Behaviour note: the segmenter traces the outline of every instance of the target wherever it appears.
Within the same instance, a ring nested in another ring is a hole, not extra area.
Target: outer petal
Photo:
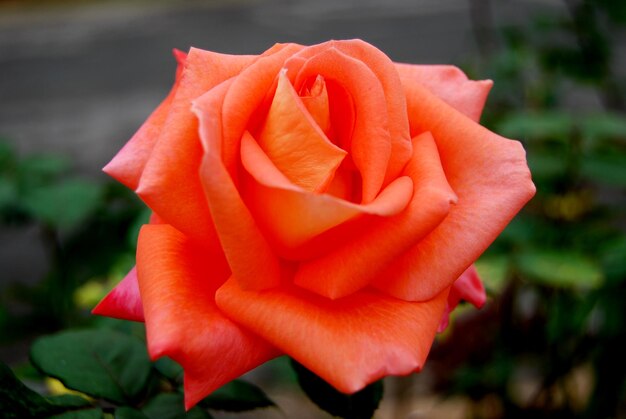
[[[134,321],[144,322],[143,308],[139,288],[136,267],[133,267],[121,281],[103,299],[92,311],[93,314],[117,318]],[[165,224],[157,214],[153,212],[150,216],[150,224]]]
[[[281,264],[262,234],[252,216],[242,200],[236,187],[222,159],[223,146],[222,141],[223,135],[221,114],[223,101],[233,82],[228,80],[194,102],[193,110],[197,115],[200,122],[200,133],[205,151],[200,173],[201,181],[211,214],[216,223],[217,233],[234,277],[244,286],[254,289],[262,289],[279,285],[281,273]]]
[[[143,310],[137,277],[136,269],[134,266],[125,277],[92,311],[93,314],[134,321],[143,322],[144,318]]]
[[[454,283],[450,291],[448,299],[448,304],[453,309],[462,300],[469,302],[477,308],[481,308],[486,303],[486,296],[485,289],[479,277],[476,269],[474,265],[471,265]]]
[[[262,339],[243,329],[223,315],[214,304],[215,289],[222,284],[228,272],[215,270],[211,260],[205,249],[197,248],[182,234],[168,225],[149,225],[143,227],[140,233],[137,256],[138,279],[144,306],[149,354],[154,359],[164,356],[169,356],[181,364],[185,371],[185,405],[189,408],[210,393],[224,384],[277,355],[277,351]]]
[[[126,186],[133,190],[137,189],[141,175],[153,149],[159,137],[160,132],[165,122],[170,110],[172,101],[176,93],[179,83],[186,57],[186,54],[178,50],[174,50],[174,54],[178,62],[178,67],[174,85],[166,98],[149,117],[134,135],[108,164],[103,170],[108,174]]]
[[[434,140],[428,132],[413,139],[413,155],[403,174],[409,176],[413,181],[413,194],[409,205],[399,214],[392,217],[379,218],[363,228],[367,233],[354,235],[342,246],[318,258],[303,262],[296,274],[295,283],[319,294],[333,299],[343,297],[366,286],[377,277],[383,285],[387,279],[379,273],[399,256],[434,229],[448,213],[456,198],[445,177]]]
[[[481,308],[484,304],[486,300],[486,295],[484,287],[473,264],[454,282],[450,290],[446,307],[438,332],[444,331],[449,323],[449,315],[458,305],[461,300],[469,302],[477,308]]]
[[[430,348],[445,305],[447,290],[429,301],[420,303],[407,302],[369,292],[361,292],[337,301],[315,296],[297,288],[278,288],[260,292],[244,291],[232,279],[217,291],[216,298],[218,306],[237,322],[254,331],[324,379],[341,392],[354,393],[373,381],[388,375],[405,375],[420,369],[423,365]]]
[[[209,212],[203,197],[203,193],[198,174],[202,156],[202,148],[199,140],[197,120],[191,110],[191,101],[221,82],[239,73],[257,57],[250,56],[236,56],[213,53],[192,48],[189,53],[184,71],[167,119],[162,129],[158,142],[155,146],[143,172],[137,192],[146,203],[165,220],[195,240],[206,242],[211,241],[217,246],[214,229]]]
[[[535,192],[526,161],[524,149],[519,142],[505,139],[480,126],[439,99],[419,84],[407,85],[407,103],[412,133],[430,131],[435,139],[442,159],[442,164],[448,180],[459,199],[446,218],[435,230],[395,262],[382,276],[388,279],[384,289],[398,298],[419,301],[430,299],[452,284],[462,273],[491,243]]]
[[[479,121],[488,94],[493,84],[491,80],[474,81],[468,79],[466,75],[457,67],[445,65],[423,65],[401,64],[396,63],[396,67],[405,86],[416,82],[420,83],[441,99],[474,121]]]

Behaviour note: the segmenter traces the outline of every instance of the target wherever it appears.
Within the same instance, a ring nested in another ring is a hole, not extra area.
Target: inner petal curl
[[[271,106],[257,137],[259,145],[278,169],[294,184],[306,190],[316,192],[323,192],[334,176],[335,172],[343,160],[347,153],[329,141],[322,129],[308,111],[303,102],[297,94],[286,75],[285,71],[281,71],[278,77],[278,84]],[[316,111],[318,118],[323,118],[324,109],[319,109],[319,105],[310,100],[311,106],[317,106]],[[312,95],[310,99],[316,98]]]
[[[384,189],[373,201],[366,205],[355,204],[328,194],[312,193],[294,184],[276,167],[249,132],[245,132],[241,142],[241,163],[249,177],[242,179],[241,192],[247,206],[270,242],[274,243],[280,250],[293,248],[334,227],[358,216],[366,214],[387,217],[397,214],[404,210],[411,199],[413,190],[413,183],[410,177],[404,176],[398,178]]]

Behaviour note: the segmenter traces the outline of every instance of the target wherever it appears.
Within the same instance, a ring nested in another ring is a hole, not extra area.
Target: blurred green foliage
[[[34,228],[38,231],[40,243],[46,254],[47,274],[32,286],[27,286],[21,278],[5,278],[0,299],[0,334],[5,341],[24,338],[25,333],[38,333],[57,330],[63,326],[81,325],[88,317],[79,314],[82,308],[76,306],[76,290],[92,278],[115,282],[133,265],[136,234],[146,213],[133,193],[113,182],[99,183],[74,174],[67,159],[49,155],[19,155],[4,141],[0,141],[0,221],[4,227],[18,233]]]
[[[0,410],[6,419],[42,418],[46,417],[86,419],[94,418],[145,419],[211,418],[209,410],[239,412],[276,406],[258,387],[240,380],[234,380],[198,403],[196,407],[185,412],[183,391],[182,368],[169,358],[162,358],[154,364],[150,361],[144,340],[145,332],[141,324],[117,321],[110,321],[89,329],[65,331],[38,339],[30,350],[31,361],[41,374],[57,378],[63,384],[62,391],[74,390],[74,394],[63,394],[45,398],[23,385],[6,365],[0,363]]]
[[[614,58],[616,35],[626,29],[626,2],[566,0],[569,16],[538,16],[530,26],[486,29],[502,36],[502,47],[488,52],[466,67],[471,75],[491,78],[496,81],[482,122],[497,133],[523,141],[538,193],[476,265],[493,299],[485,310],[459,325],[432,354],[439,361],[437,387],[445,394],[459,394],[471,397],[471,418],[562,417],[606,418],[626,416],[626,288],[626,82],[623,71],[617,73]],[[468,351],[462,359],[452,357],[456,345],[465,345]]]
[[[615,62],[616,43],[626,28],[626,2],[610,0],[564,0],[570,15],[538,16],[528,25],[494,29],[489,21],[475,21],[481,32],[501,41],[499,47],[481,49],[482,55],[465,67],[471,78],[490,78],[496,81],[482,123],[497,133],[523,141],[538,194],[476,264],[491,297],[488,307],[472,315],[461,317],[433,350],[429,364],[436,371],[433,388],[443,395],[461,395],[470,399],[470,417],[603,418],[626,417],[626,123],[626,78]],[[24,387],[8,368],[0,366],[0,380],[12,384],[0,388],[0,400],[12,404],[17,416],[63,414],[55,417],[114,417],[118,418],[183,417],[180,366],[165,357],[152,364],[146,357],[141,325],[91,318],[86,311],[133,265],[137,231],[149,215],[132,193],[116,183],[98,183],[73,175],[67,160],[53,156],[21,156],[0,141],[0,223],[14,229],[37,227],[49,261],[49,271],[34,286],[26,287],[17,280],[0,294],[0,336],[11,342],[72,326],[99,327],[44,337],[33,346],[31,357],[38,370],[17,367],[21,378],[57,377],[67,386],[95,398],[85,399],[78,396],[44,397]],[[209,410],[239,411],[274,405],[258,388],[236,380],[203,401],[186,416],[209,417]],[[325,386],[297,365],[298,377],[312,398],[328,399]],[[370,388],[375,405],[365,407],[370,412],[375,410],[382,390],[378,383]],[[351,409],[352,399],[330,405],[329,409]],[[83,380],[85,371],[89,371],[90,380]]]

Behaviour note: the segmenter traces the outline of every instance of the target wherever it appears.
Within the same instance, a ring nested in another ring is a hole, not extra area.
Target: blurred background
[[[487,305],[481,311],[460,307],[449,329],[438,338],[426,367],[420,375],[388,380],[378,418],[467,418],[542,417],[626,418],[626,19],[626,2],[618,0],[339,0],[86,1],[0,0],[0,358],[24,381],[41,392],[65,391],[55,383],[45,380],[28,362],[29,347],[37,337],[72,327],[110,328],[140,335],[136,325],[91,317],[88,310],[133,266],[137,229],[149,216],[134,195],[106,177],[100,171],[166,94],[174,77],[175,63],[170,50],[193,46],[220,52],[258,54],[276,42],[318,43],[330,39],[361,38],[379,47],[396,62],[457,64],[473,79],[493,79],[495,84],[481,122],[495,132],[524,142],[538,194],[476,264],[490,294]],[[286,361],[280,360],[250,375],[283,410],[215,417],[326,417],[298,392]]]

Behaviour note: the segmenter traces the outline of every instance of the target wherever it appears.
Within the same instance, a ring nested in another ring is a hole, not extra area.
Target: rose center
[[[329,97],[324,80],[320,75],[310,84],[303,85],[298,94],[284,71],[279,74],[276,91],[266,116],[256,136],[257,141],[272,162],[292,183],[309,191],[318,193],[335,192],[346,198],[346,174],[342,168],[336,181],[338,170],[348,153],[331,141],[333,129],[330,116]]]

